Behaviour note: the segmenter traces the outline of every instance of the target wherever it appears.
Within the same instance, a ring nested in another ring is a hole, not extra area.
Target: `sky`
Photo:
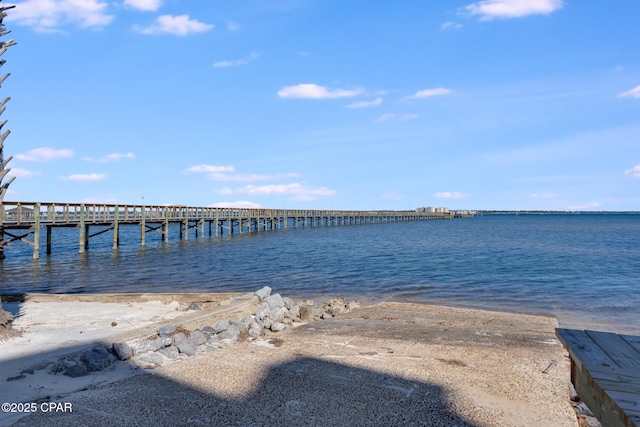
[[[4,143],[4,157],[13,156],[7,178],[15,176],[5,201],[249,207],[300,209],[412,209],[428,206],[456,209],[640,211],[640,3],[636,0],[441,0],[366,1],[360,0],[3,0],[0,6],[17,5],[6,12],[4,41],[16,40],[3,55],[2,75],[11,74],[0,86],[0,98],[11,97],[2,116],[11,132]]]

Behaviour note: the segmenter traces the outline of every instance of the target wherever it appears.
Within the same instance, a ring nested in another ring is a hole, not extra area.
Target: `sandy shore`
[[[362,425],[577,426],[576,416],[569,402],[569,360],[553,332],[558,323],[554,318],[408,303],[378,303],[329,319],[301,325],[255,341],[241,341],[220,349],[207,351],[152,370],[141,370],[123,361],[106,371],[75,379],[37,368],[62,355],[80,351],[98,342],[111,342],[117,337],[148,333],[163,324],[204,324],[212,319],[234,315],[234,302],[229,302],[230,295],[201,294],[182,297],[159,295],[80,297],[37,297],[3,305],[19,315],[13,324],[23,335],[0,344],[0,397],[3,402],[62,402],[72,411],[44,412],[40,406],[34,414],[0,413],[0,425],[185,425]],[[210,308],[199,313],[184,311],[191,301],[201,301]],[[35,367],[34,371],[15,381],[3,381]]]

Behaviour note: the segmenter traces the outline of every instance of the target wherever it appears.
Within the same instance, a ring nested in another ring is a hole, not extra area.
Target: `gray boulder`
[[[261,289],[255,292],[255,294],[261,301],[268,297],[270,294],[272,290],[270,287],[266,286]]]
[[[275,294],[268,297],[264,300],[272,309],[281,308],[285,307],[285,303],[283,299],[280,294]]]
[[[229,327],[229,323],[225,320],[220,320],[214,325],[212,329],[213,329],[214,333],[218,334],[224,331]]]
[[[285,297],[281,298],[283,299],[285,308],[286,308],[289,310],[294,306],[294,302],[291,298]]]
[[[186,337],[184,333],[178,333],[173,337],[174,341],[174,346],[178,349],[180,353],[182,353],[188,356],[192,356],[195,355],[195,347],[191,341]]]
[[[81,358],[81,360],[89,372],[97,371],[101,371],[105,369],[111,365],[115,360],[114,356],[103,346],[99,345],[83,352]]]
[[[62,374],[73,378],[85,376],[89,373],[86,367],[71,357],[66,356],[59,359],[53,366],[52,371],[55,374],[62,373]]]
[[[166,325],[168,326],[161,327],[158,331],[158,335],[162,336],[165,335],[170,335],[176,332],[176,326],[172,325]]]
[[[308,305],[302,305],[299,310],[301,320],[307,322],[311,322],[319,319],[323,313],[321,309],[317,307]]]
[[[238,329],[239,331],[243,331],[247,329],[247,323],[233,319],[232,318],[229,322],[230,327],[232,327]]]
[[[112,343],[112,349],[115,355],[121,360],[126,360],[132,357],[133,353],[133,351],[129,345],[125,342],[120,342],[116,343]]]
[[[170,359],[174,359],[178,358],[179,355],[179,351],[175,346],[171,345],[172,346],[165,347],[157,351],[159,353]]]
[[[239,339],[240,331],[237,327],[231,326],[229,326],[226,330],[217,335],[217,338],[221,340],[224,339],[238,340]]]
[[[203,344],[207,341],[207,337],[201,331],[197,330],[192,332],[191,331],[190,338],[191,341],[194,346],[198,346]]]
[[[136,354],[141,354],[149,352],[154,352],[165,346],[165,343],[163,342],[163,338],[171,338],[167,337],[163,337],[159,339],[149,340],[145,340],[139,343],[136,349]]]
[[[144,354],[146,355],[140,356],[137,360],[138,364],[144,368],[148,368],[146,369],[162,366],[163,362],[162,356],[158,353],[154,352],[155,353]]]
[[[279,322],[275,322],[270,326],[271,331],[275,332],[279,332],[285,329],[286,327],[287,326],[283,323]]]

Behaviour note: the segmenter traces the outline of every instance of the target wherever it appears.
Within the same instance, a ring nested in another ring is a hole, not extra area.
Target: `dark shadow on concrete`
[[[50,396],[51,401],[70,402],[73,406],[73,412],[48,413],[38,412],[18,419],[10,414],[0,413],[0,425],[35,426],[138,426],[193,425],[216,426],[473,426],[452,411],[448,405],[447,390],[435,384],[412,381],[375,371],[347,366],[310,357],[302,357],[289,362],[272,366],[267,376],[255,390],[240,398],[235,398],[210,394],[152,373],[147,373],[65,396]],[[16,366],[16,360],[0,364],[0,385],[9,391],[13,382],[7,382],[7,377],[16,374],[6,369]],[[61,356],[59,352],[37,354],[37,360],[44,360]],[[85,345],[66,350],[66,354],[79,352],[92,345]],[[214,352],[205,357],[216,357]]]

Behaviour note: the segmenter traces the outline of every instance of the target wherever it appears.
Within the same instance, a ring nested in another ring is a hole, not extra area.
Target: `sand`
[[[231,425],[372,425],[577,426],[576,416],[569,402],[569,358],[553,332],[557,324],[555,318],[417,304],[382,302],[330,319],[306,324],[254,341],[239,342],[222,349],[203,352],[151,371],[140,370],[122,361],[109,371],[74,379],[40,370],[17,381],[5,382],[0,392],[3,402],[58,402],[69,405],[73,412],[36,412],[20,418],[19,414],[0,414],[0,425],[164,425],[170,424]],[[178,300],[172,296],[146,297],[127,296],[117,302],[44,300],[32,299],[22,303],[14,326],[23,331],[21,337],[0,343],[0,380],[16,375],[20,370],[115,337],[149,330],[169,322],[195,324],[232,313],[233,304],[226,294],[218,299],[207,296],[210,312],[194,313],[184,311],[192,296]]]

